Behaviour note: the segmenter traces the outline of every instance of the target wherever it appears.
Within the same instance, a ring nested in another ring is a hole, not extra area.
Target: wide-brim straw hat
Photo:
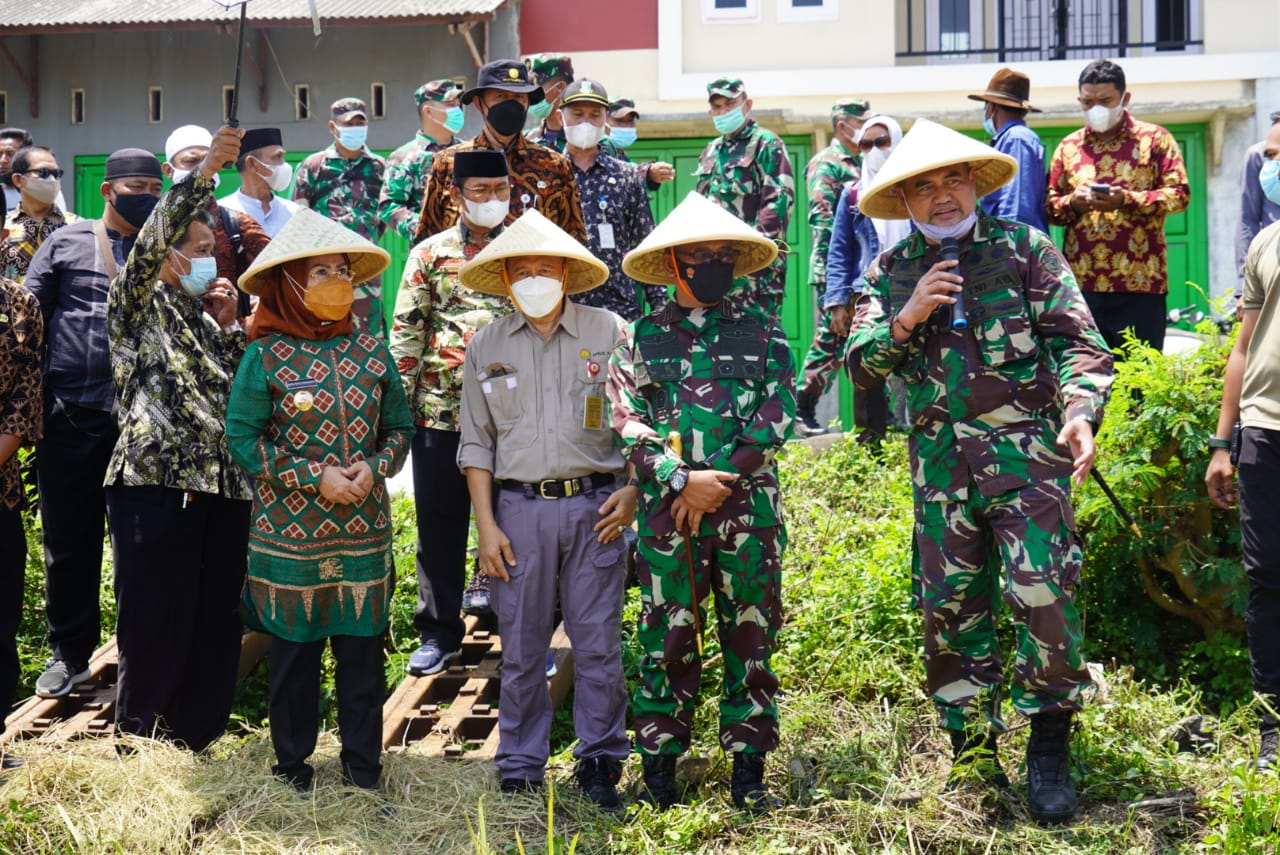
[[[893,151],[868,186],[861,190],[858,201],[859,210],[865,215],[881,219],[909,219],[911,215],[896,188],[904,181],[919,174],[955,164],[971,164],[977,197],[981,198],[1012,180],[1018,169],[1018,161],[986,144],[939,124],[923,118],[917,120]]]
[[[390,254],[357,233],[307,208],[300,208],[286,223],[238,280],[239,289],[251,295],[259,294],[275,268],[290,261],[331,254],[346,254],[353,275],[353,286],[374,278],[390,265]]]
[[[734,241],[740,253],[734,268],[734,277],[743,276],[767,267],[778,255],[778,245],[720,206],[695,192],[690,192],[642,242],[626,255],[623,261],[623,271],[631,278],[647,284],[675,285],[675,276],[664,267],[663,258],[668,256],[671,248],[686,244],[714,241]]]
[[[470,261],[461,267],[459,275],[462,284],[473,290],[492,295],[506,296],[508,291],[504,275],[504,264],[509,257],[551,256],[565,259],[568,268],[565,283],[566,294],[582,293],[597,287],[609,279],[609,268],[578,241],[535,209],[529,208]]]

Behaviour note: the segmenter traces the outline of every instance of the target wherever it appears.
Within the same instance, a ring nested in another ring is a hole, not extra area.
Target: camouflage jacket
[[[778,240],[785,237],[794,201],[794,186],[791,165],[784,143],[772,132],[760,126],[753,120],[748,120],[744,127],[730,137],[718,136],[708,144],[701,155],[696,175],[696,192],[711,199],[767,237]]]
[[[813,156],[806,167],[805,176],[809,200],[808,224],[812,234],[812,247],[809,268],[809,283],[821,292],[826,288],[826,260],[829,249],[836,205],[844,186],[860,177],[861,157],[857,154],[850,154],[837,138],[824,150]]]
[[[462,221],[412,247],[397,296],[390,345],[417,426],[458,432],[465,348],[477,331],[513,309],[508,298],[487,295],[460,285],[457,271],[501,232],[501,228],[489,232],[482,241],[473,241]]]
[[[332,144],[323,151],[308,156],[298,165],[293,196],[294,200],[375,242],[380,238],[386,228],[378,216],[378,204],[387,164],[383,158],[366,150],[356,160],[346,160]]]
[[[714,469],[742,475],[732,486],[733,492],[717,512],[704,517],[699,534],[725,534],[782,524],[783,519],[774,454],[788,437],[796,409],[793,365],[784,333],[760,314],[726,302],[704,309],[685,309],[674,301],[634,323],[632,336],[617,347],[610,361],[608,389],[615,435],[624,455],[635,467],[640,483],[639,533],[643,536],[668,536],[675,531],[669,508],[674,497],[666,483],[682,463],[696,469]],[[682,436],[683,455],[678,458],[668,446],[667,435],[675,430]]]
[[[892,342],[892,320],[911,295],[919,278],[941,259],[937,247],[928,245],[918,231],[881,255],[864,274],[868,289],[857,303],[849,354],[860,353],[860,367],[850,358],[852,378],[860,389],[869,388],[891,372],[906,379],[914,492],[917,501],[964,500],[973,485],[986,497],[1031,484],[1068,477],[1072,468],[1069,451],[1055,442],[1064,421],[1080,416],[1098,426],[1112,382],[1112,359],[1069,267],[1048,236],[1028,226],[980,214],[972,235],[959,243],[968,329],[951,330],[949,307],[918,326],[906,343]]]
[[[110,285],[107,319],[112,374],[115,382],[120,433],[106,470],[106,485],[160,486],[245,500],[252,498],[245,473],[232,460],[225,438],[226,411],[233,377],[247,344],[243,331],[224,332],[204,310],[201,301],[158,279],[161,267],[177,237],[212,198],[213,184],[198,172],[169,189],[141,229],[125,266]]]
[[[427,179],[434,154],[453,144],[452,140],[446,143],[438,142],[420,130],[413,139],[395,150],[387,159],[385,178],[378,201],[377,214],[382,222],[407,240],[412,242],[422,204]]]

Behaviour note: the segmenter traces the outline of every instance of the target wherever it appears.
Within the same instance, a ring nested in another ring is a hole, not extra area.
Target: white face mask
[[[1102,105],[1095,105],[1084,112],[1086,123],[1090,129],[1097,133],[1104,133],[1114,127],[1120,121],[1124,108],[1122,104],[1109,108]]]
[[[190,176],[193,170],[187,169],[175,169],[172,176],[172,183],[176,185],[185,181],[188,176]],[[215,188],[217,188],[220,182],[220,176],[216,173],[212,180]]]
[[[264,179],[270,189],[277,192],[284,191],[289,185],[293,176],[292,166],[287,163],[281,163],[276,165],[268,166],[270,172]]]
[[[877,147],[864,154],[862,159],[864,174],[869,173],[873,175],[879,171],[883,166],[889,155],[889,150]]]
[[[45,205],[53,203],[60,191],[60,180],[54,177],[42,178],[37,176],[23,175],[24,182],[21,189],[27,194],[40,203]]]
[[[580,149],[587,149],[594,148],[600,141],[604,134],[604,128],[585,121],[575,125],[565,125],[564,131],[566,140],[570,145]]]
[[[509,200],[492,199],[482,203],[478,203],[464,197],[463,200],[466,219],[472,224],[480,228],[491,229],[502,223],[509,212]]]
[[[511,293],[519,310],[529,318],[543,318],[555,311],[563,297],[563,288],[560,280],[543,276],[535,276],[522,279],[511,284]]]
[[[959,238],[968,233],[975,225],[977,218],[977,208],[967,216],[950,226],[935,226],[931,224],[913,220],[912,221],[920,232],[926,237],[938,243],[945,238]]]

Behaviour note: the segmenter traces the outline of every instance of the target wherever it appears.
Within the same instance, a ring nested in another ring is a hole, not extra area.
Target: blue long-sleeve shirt
[[[835,206],[831,237],[828,250],[826,272],[826,288],[822,301],[822,308],[828,309],[841,305],[847,305],[853,293],[861,289],[855,284],[881,250],[873,222],[850,204],[851,187],[855,186],[851,183],[844,187]]]
[[[1019,118],[1005,124],[996,135],[991,144],[996,150],[1014,157],[1020,167],[1012,181],[981,199],[982,209],[991,216],[1016,221],[1047,232],[1045,204],[1047,182],[1045,166],[1045,150],[1037,134]]]

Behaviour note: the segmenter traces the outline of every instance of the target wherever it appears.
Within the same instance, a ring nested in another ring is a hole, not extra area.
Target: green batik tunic
[[[386,629],[394,580],[390,502],[385,482],[403,466],[414,430],[403,388],[386,345],[368,334],[356,334],[322,342],[272,335],[250,344],[231,390],[226,436],[234,458],[256,479],[250,539],[249,569],[243,600],[247,623],[289,641],[308,642],[334,635],[376,636]],[[344,467],[365,459],[374,472],[374,486],[362,502],[350,505],[333,505],[318,492],[324,467]]]

